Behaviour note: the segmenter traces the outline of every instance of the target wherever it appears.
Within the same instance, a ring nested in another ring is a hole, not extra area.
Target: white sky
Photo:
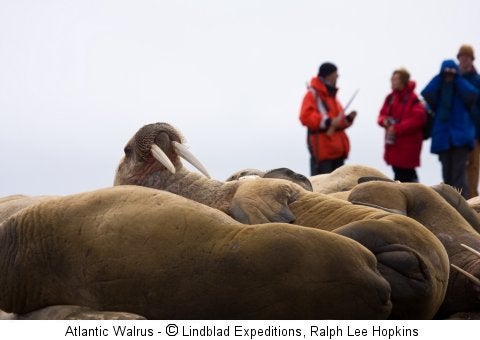
[[[0,0],[0,196],[20,193],[32,195],[76,193],[112,185],[115,170],[127,141],[142,125],[163,121],[178,127],[184,134],[191,151],[201,160],[214,178],[223,180],[235,171],[245,168],[267,169],[285,167],[309,175],[305,130],[298,120],[299,109],[305,90],[305,82],[317,73],[318,66],[325,61],[333,61],[339,68],[339,99],[345,104],[356,88],[360,91],[352,106],[359,114],[354,126],[348,130],[352,146],[348,164],[359,163],[375,167],[391,175],[391,169],[383,162],[383,130],[375,124],[378,112],[390,88],[391,71],[400,66],[406,67],[417,82],[417,94],[437,72],[443,59],[454,58],[461,43],[471,43],[480,57],[480,0],[437,1],[406,0],[400,1],[366,0],[339,1],[179,0],[164,1],[90,0]],[[425,141],[419,176],[422,183],[435,184],[441,181],[439,161],[429,151],[430,143]]]

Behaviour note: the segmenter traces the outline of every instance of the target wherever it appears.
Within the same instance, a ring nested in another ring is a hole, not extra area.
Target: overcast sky
[[[376,117],[385,97],[390,90],[390,76],[395,67],[407,67],[417,83],[417,94],[437,72],[443,59],[454,58],[461,44],[469,42],[480,56],[480,0],[437,1],[406,0],[400,1],[366,0],[339,1],[179,0],[166,1],[87,0],[0,0],[0,196],[23,193],[30,195],[69,194],[111,186],[115,170],[126,143],[142,125],[157,122],[168,122],[182,131],[192,152],[200,159],[213,177],[223,180],[235,171],[245,168],[267,169],[286,167],[309,176],[306,130],[297,119],[306,84],[324,61],[334,62],[339,68],[339,99],[345,104],[356,89],[361,89],[351,107],[359,112],[354,126],[348,130],[352,147],[347,163],[373,166],[391,176],[391,169],[383,162],[383,130],[376,125]],[[430,154],[430,142],[424,142],[419,177],[424,184],[435,184],[441,181],[441,169],[437,157]]]

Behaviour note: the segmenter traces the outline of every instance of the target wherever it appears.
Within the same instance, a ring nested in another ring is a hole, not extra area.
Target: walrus
[[[349,201],[354,202],[372,204],[399,211],[420,222],[434,234],[442,242],[449,256],[450,264],[471,275],[473,279],[466,276],[456,270],[450,271],[448,288],[443,302],[435,318],[444,318],[459,312],[474,312],[480,310],[480,267],[480,257],[467,249],[463,245],[475,250],[480,250],[480,235],[466,219],[451,205],[452,199],[446,199],[445,193],[441,195],[437,192],[439,188],[434,189],[419,183],[392,183],[376,181],[359,184],[353,188],[349,197]]]
[[[238,222],[222,212],[168,192],[136,186],[120,186],[46,200],[25,208],[0,224],[0,309],[18,314],[23,314],[54,305],[76,305],[98,310],[120,311],[141,315],[149,319],[386,319],[391,312],[390,285],[376,269],[376,258],[369,250],[354,240],[330,232],[281,223],[271,223],[250,226]]]
[[[393,308],[390,317],[397,319],[428,319],[433,317],[441,304],[447,287],[449,270],[448,256],[442,244],[433,234],[418,222],[406,216],[399,216],[395,213],[370,207],[354,205],[344,200],[335,199],[323,194],[309,191],[297,184],[290,176],[290,180],[252,176],[247,180],[237,180],[224,182],[212,179],[206,169],[183,143],[183,138],[176,128],[167,123],[156,123],[146,125],[139,129],[124,148],[125,155],[120,161],[115,176],[114,185],[133,184],[165,190],[188,198],[224,212],[240,222],[253,225],[272,222],[285,222],[328,231],[354,223],[348,230],[348,236],[363,244],[377,256],[378,269],[389,282],[392,289]],[[359,168],[359,172],[352,173],[349,183],[358,181],[358,175],[375,174],[369,169]],[[184,167],[180,158],[185,159],[197,168],[203,176]],[[370,243],[370,239],[378,240]],[[285,173],[282,169],[279,174]],[[247,170],[247,174],[253,170]]]

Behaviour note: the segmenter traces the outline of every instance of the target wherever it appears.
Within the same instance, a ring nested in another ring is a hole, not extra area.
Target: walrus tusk
[[[203,174],[207,177],[210,178],[210,176],[207,170],[194,155],[182,144],[175,141],[172,141],[172,145],[179,156],[185,159],[186,160],[196,168]]]
[[[460,244],[461,246],[470,251],[476,255],[480,257],[480,252],[464,244]]]
[[[155,144],[151,144],[151,152],[154,158],[158,161],[164,166],[173,174],[175,174],[176,170],[173,164],[168,157],[163,151],[162,149]]]
[[[468,272],[457,266],[453,264],[450,264],[452,268],[456,269],[459,272],[464,275],[468,278],[474,283],[480,286],[480,279],[478,278],[477,278]]]

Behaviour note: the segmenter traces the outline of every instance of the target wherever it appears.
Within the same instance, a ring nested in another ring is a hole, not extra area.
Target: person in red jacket
[[[422,129],[426,121],[426,109],[414,91],[416,83],[410,80],[410,73],[406,70],[401,68],[394,71],[391,78],[391,85],[392,91],[386,98],[380,112],[378,119],[378,124],[385,129],[385,138],[384,159],[388,165],[391,165],[394,173],[394,179],[403,182],[418,182],[418,178],[415,167],[420,166],[420,156],[423,140],[423,136]]]
[[[338,90],[336,84],[338,77],[337,67],[333,64],[329,62],[325,62],[319,68],[317,77],[312,78],[306,94],[303,99],[299,118],[302,125],[307,126],[307,138],[308,148],[311,156],[310,161],[311,175],[330,173],[337,168],[343,165],[345,160],[348,156],[350,148],[349,140],[344,130],[351,126],[356,116],[356,112],[352,111],[347,115],[344,114],[343,108],[336,96]]]

